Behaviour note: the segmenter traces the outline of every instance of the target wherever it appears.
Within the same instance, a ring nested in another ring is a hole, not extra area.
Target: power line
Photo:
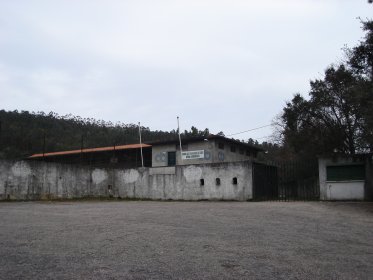
[[[267,124],[269,125],[265,125],[260,127],[254,128],[247,130],[232,134],[228,135],[226,135],[227,137],[230,136],[236,135],[251,131],[256,130],[267,127],[271,126],[271,124]]]
[[[268,136],[265,136],[253,139],[254,140],[258,140],[271,137],[271,135],[266,135]]]

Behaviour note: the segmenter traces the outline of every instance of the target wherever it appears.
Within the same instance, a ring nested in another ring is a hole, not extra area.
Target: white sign
[[[199,159],[204,158],[204,150],[197,150],[195,151],[188,151],[182,152],[182,159],[184,160],[195,159]]]

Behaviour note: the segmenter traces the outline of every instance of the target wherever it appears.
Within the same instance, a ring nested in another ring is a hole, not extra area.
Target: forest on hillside
[[[47,114],[43,112],[13,111],[0,110],[0,158],[22,158],[35,153],[68,150],[75,149],[108,146],[119,145],[139,142],[139,135],[138,126],[134,124],[115,123],[89,118],[82,118],[78,116],[69,115],[61,116],[53,112]],[[161,131],[152,131],[146,127],[141,127],[143,141],[148,142],[162,140],[174,139],[177,135],[175,130],[169,132]],[[197,131],[200,134],[205,131]]]

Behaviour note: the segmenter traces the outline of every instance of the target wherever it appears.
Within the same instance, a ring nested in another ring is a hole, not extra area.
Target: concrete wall
[[[319,158],[319,171],[320,193],[320,200],[364,200],[366,196],[365,195],[366,182],[364,180],[358,181],[327,181],[327,166],[334,166],[352,164],[357,164],[350,159],[346,158],[333,159],[327,158]]]
[[[364,200],[364,182],[362,181],[350,181],[348,182],[327,182],[326,187],[326,200]]]
[[[203,159],[199,159],[185,160],[181,161],[180,149],[178,144],[156,145],[152,147],[152,166],[154,167],[167,166],[167,152],[176,151],[176,164],[179,165],[202,164],[211,163],[244,161],[252,159],[252,156],[246,156],[246,148],[243,154],[240,153],[240,147],[236,144],[236,152],[231,152],[230,148],[232,144],[223,141],[224,145],[224,149],[218,149],[218,140],[208,140],[210,141],[192,142],[182,146],[183,151],[187,151],[204,150],[205,156]]]
[[[128,169],[107,169],[91,168],[83,166],[43,162],[21,161],[15,162],[0,160],[0,200],[11,199],[27,200],[38,199],[62,199],[92,197],[119,197],[123,198],[191,200],[247,200],[252,198],[252,162],[210,164],[167,167]],[[237,177],[237,185],[233,184],[233,177]],[[220,185],[216,185],[216,178],[220,178]],[[204,179],[204,186],[200,185],[200,179]]]

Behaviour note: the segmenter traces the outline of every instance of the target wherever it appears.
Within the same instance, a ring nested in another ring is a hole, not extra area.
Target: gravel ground
[[[138,201],[98,202],[30,202],[0,203],[0,279],[7,279],[350,279],[373,279],[373,203],[281,202],[163,202]]]

